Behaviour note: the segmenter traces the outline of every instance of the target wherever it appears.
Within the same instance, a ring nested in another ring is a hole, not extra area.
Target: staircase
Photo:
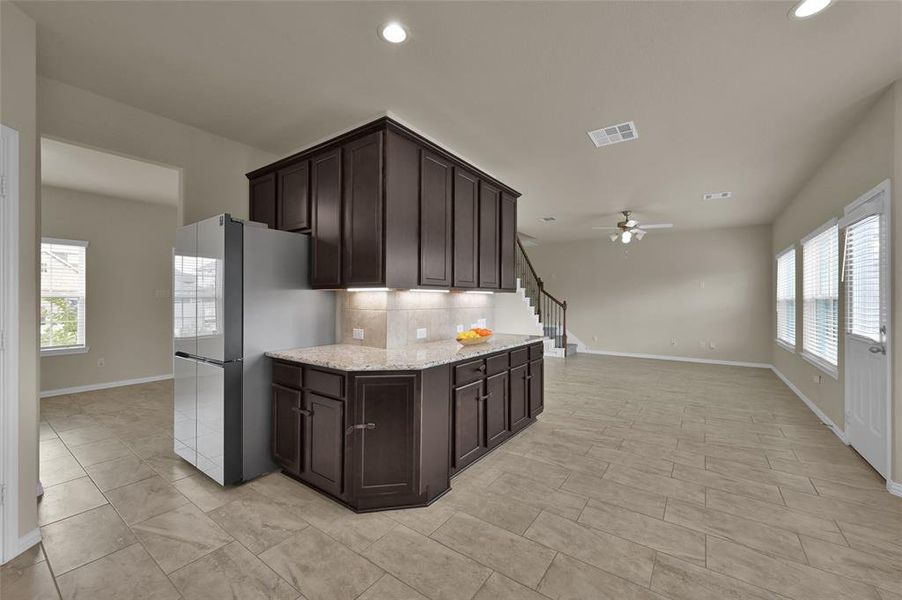
[[[538,276],[519,238],[518,237],[516,251],[516,272],[518,284],[518,294],[522,294],[536,319],[537,325],[546,339],[545,351],[546,355],[564,357],[576,353],[576,344],[569,344],[567,332],[567,300],[560,300],[545,290],[544,283]]]

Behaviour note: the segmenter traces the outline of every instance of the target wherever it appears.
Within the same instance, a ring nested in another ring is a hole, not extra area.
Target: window
[[[85,312],[86,290],[85,278],[87,241],[80,241],[43,238],[41,246],[41,297],[40,334],[41,350],[43,354],[62,354],[88,351],[85,345]]]
[[[794,350],[796,343],[796,263],[796,255],[795,248],[791,247],[777,256],[776,307],[776,339],[788,348]]]
[[[834,219],[820,228],[802,241],[803,269],[803,356],[810,361],[833,376],[837,377],[838,281],[838,228]]]
[[[875,342],[881,342],[881,324],[883,320],[883,310],[880,290],[881,280],[881,216],[876,214],[864,218],[848,226],[846,231],[844,261],[847,287],[846,298],[846,332]]]

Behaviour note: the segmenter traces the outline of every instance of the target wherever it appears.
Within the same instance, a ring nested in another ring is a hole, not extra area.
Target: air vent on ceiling
[[[706,193],[702,196],[704,200],[722,200],[731,198],[731,192],[718,192],[716,193]]]
[[[545,217],[540,217],[539,220],[546,223],[551,223],[556,221],[556,217],[552,216],[543,216]]]
[[[633,121],[622,123],[587,132],[590,138],[596,147],[600,147],[638,138],[638,132]]]

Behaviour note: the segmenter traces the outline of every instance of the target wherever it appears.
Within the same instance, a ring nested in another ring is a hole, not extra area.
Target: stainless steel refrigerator
[[[333,293],[311,290],[307,279],[309,236],[267,229],[265,225],[242,221],[224,214],[179,228],[177,233],[173,269],[174,382],[174,451],[223,486],[249,480],[275,468],[271,458],[271,365],[264,355],[265,351],[333,343],[335,334],[335,305]]]

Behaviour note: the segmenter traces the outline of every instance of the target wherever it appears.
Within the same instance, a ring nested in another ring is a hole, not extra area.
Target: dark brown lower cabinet
[[[290,475],[331,496],[355,510],[365,511],[426,505],[450,489],[450,478],[529,424],[543,410],[543,362],[540,358],[527,362],[522,348],[415,371],[393,372],[342,372],[311,365],[278,361],[273,365],[272,406],[272,447],[274,460]],[[530,346],[532,357],[541,357],[541,348]]]
[[[529,383],[529,401],[530,417],[533,418],[544,411],[544,397],[543,392],[544,388],[543,377],[543,360],[539,359],[529,363],[529,373],[528,377]]]
[[[341,494],[342,488],[344,433],[343,429],[344,417],[344,402],[309,392],[305,392],[307,414],[305,420],[306,455],[305,468],[300,477],[317,487],[334,495]]]
[[[273,389],[272,450],[274,460],[286,470],[299,475],[303,469],[304,458],[302,454],[303,437],[301,408],[302,398],[301,391],[274,384]]]
[[[524,427],[530,422],[528,377],[529,369],[528,363],[510,369],[510,395],[509,410],[510,428],[513,433]]]
[[[418,409],[417,391],[419,376],[415,373],[398,375],[362,375],[354,378],[354,395],[350,421],[346,431],[349,444],[353,449],[349,467],[353,476],[350,483],[353,495],[358,501],[373,504],[386,497],[410,497],[412,502],[418,494],[419,429],[415,426]]]
[[[453,464],[455,469],[459,470],[471,463],[483,453],[485,448],[485,437],[483,403],[483,382],[481,380],[456,389],[454,394],[453,443]]]
[[[506,439],[510,431],[508,418],[509,406],[509,397],[508,390],[509,376],[507,371],[487,378],[485,382],[485,394],[484,398],[485,406],[486,438],[486,444],[487,448],[493,448]]]

